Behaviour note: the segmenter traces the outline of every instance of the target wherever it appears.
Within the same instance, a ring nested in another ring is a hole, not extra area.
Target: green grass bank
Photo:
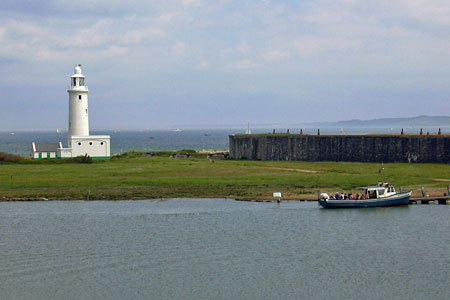
[[[52,160],[44,161],[30,161],[0,162],[0,200],[33,200],[44,198],[51,200],[113,200],[186,197],[191,198],[205,198],[272,199],[272,192],[281,191],[285,199],[315,199],[318,190],[331,193],[349,191],[358,186],[372,185],[382,181],[413,190],[413,196],[420,196],[422,185],[429,195],[442,195],[450,184],[450,164],[408,164],[400,163],[384,164],[384,171],[379,175],[380,164],[372,163],[326,162],[222,160],[209,161],[205,154],[195,154],[189,158],[168,158],[170,153],[164,152],[152,157],[146,156],[141,153],[131,153],[114,158],[108,161],[95,161],[91,163],[68,162]]]

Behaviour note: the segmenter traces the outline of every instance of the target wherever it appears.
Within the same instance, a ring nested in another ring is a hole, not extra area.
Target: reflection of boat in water
[[[376,186],[361,187],[356,189],[364,191],[360,199],[342,199],[340,198],[336,199],[325,193],[320,194],[318,201],[319,205],[325,208],[367,207],[397,206],[398,205],[408,205],[412,191],[402,191],[396,192],[394,186],[392,186],[387,183],[380,183]]]

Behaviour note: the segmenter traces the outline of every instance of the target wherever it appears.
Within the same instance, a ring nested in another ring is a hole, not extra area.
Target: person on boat
[[[336,192],[335,197],[336,200],[340,199],[340,197],[339,192]]]
[[[359,200],[360,198],[360,196],[357,192],[356,196],[356,200]]]
[[[352,193],[349,193],[348,199],[349,198],[351,200],[355,199],[354,198]]]

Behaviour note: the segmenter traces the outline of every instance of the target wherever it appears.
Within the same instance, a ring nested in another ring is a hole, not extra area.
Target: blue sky
[[[99,1],[35,1],[3,0],[0,12],[0,130],[14,130],[67,128],[68,103],[67,86],[75,65],[80,62],[89,87],[90,129],[185,128],[202,125],[210,127],[245,124],[289,124],[328,120],[367,119],[424,115],[450,115],[450,1],[442,0],[360,1],[356,0],[280,1],[232,0]]]

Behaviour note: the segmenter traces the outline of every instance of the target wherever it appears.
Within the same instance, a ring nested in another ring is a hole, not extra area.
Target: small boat
[[[356,189],[363,191],[362,195],[360,199],[336,199],[325,193],[321,193],[318,200],[319,205],[324,208],[348,208],[371,207],[398,206],[396,205],[408,205],[412,191],[402,191],[396,192],[394,186],[392,186],[387,183],[379,183],[376,186],[360,187]]]

